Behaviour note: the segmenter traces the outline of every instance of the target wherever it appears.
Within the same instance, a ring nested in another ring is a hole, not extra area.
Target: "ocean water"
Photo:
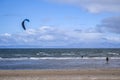
[[[49,48],[51,49],[46,48],[42,49],[33,49],[29,48],[31,49],[0,49],[0,69],[3,70],[18,70],[35,69],[78,69],[101,68],[120,68],[120,49],[111,49],[113,48],[107,49],[82,49],[76,48],[66,49],[62,48],[64,49]],[[109,57],[109,61],[107,63],[106,61],[106,57]]]

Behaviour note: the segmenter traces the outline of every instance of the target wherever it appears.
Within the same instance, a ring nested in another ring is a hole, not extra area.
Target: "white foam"
[[[39,52],[35,54],[38,55],[42,55],[48,56],[52,55],[44,52]]]
[[[30,58],[27,57],[23,57],[19,58],[0,58],[0,60],[26,60]]]
[[[0,57],[0,60],[41,60],[39,59],[46,60],[62,60],[75,59],[96,59],[96,60],[98,59],[103,60],[101,59],[106,59],[106,57],[82,57],[84,58],[80,57],[29,57],[31,58],[26,57],[14,58],[4,58]],[[120,59],[120,57],[108,57],[111,59]]]
[[[62,53],[63,56],[68,55],[66,56],[75,55],[74,53],[73,53]]]
[[[115,55],[119,55],[119,53],[114,53],[110,52],[107,54]]]

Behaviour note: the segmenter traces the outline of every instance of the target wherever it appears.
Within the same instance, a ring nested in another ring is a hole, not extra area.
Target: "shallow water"
[[[120,59],[110,59],[108,63],[104,60],[106,59],[39,59],[35,60],[31,59],[27,59],[25,60],[0,60],[0,69],[4,70],[5,69],[10,69],[14,70],[19,69],[87,69],[92,68],[90,69],[99,68],[120,68]]]
[[[99,68],[120,68],[120,49],[0,49],[0,69],[3,70],[16,70],[23,69],[21,70],[28,69],[87,69],[92,68],[90,69]],[[109,57],[109,61],[107,64],[106,60],[106,57]]]

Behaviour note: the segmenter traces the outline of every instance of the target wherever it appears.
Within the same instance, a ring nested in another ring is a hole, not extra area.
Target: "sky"
[[[120,48],[120,0],[0,0],[0,48]],[[31,21],[29,22],[25,22],[25,25],[27,30],[23,30],[21,23],[24,19],[28,19]]]

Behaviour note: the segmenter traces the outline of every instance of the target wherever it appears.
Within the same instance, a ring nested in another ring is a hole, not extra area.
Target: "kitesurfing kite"
[[[30,22],[29,19],[24,19],[22,22],[22,26],[25,31],[26,29],[25,24],[26,20],[28,22]]]

